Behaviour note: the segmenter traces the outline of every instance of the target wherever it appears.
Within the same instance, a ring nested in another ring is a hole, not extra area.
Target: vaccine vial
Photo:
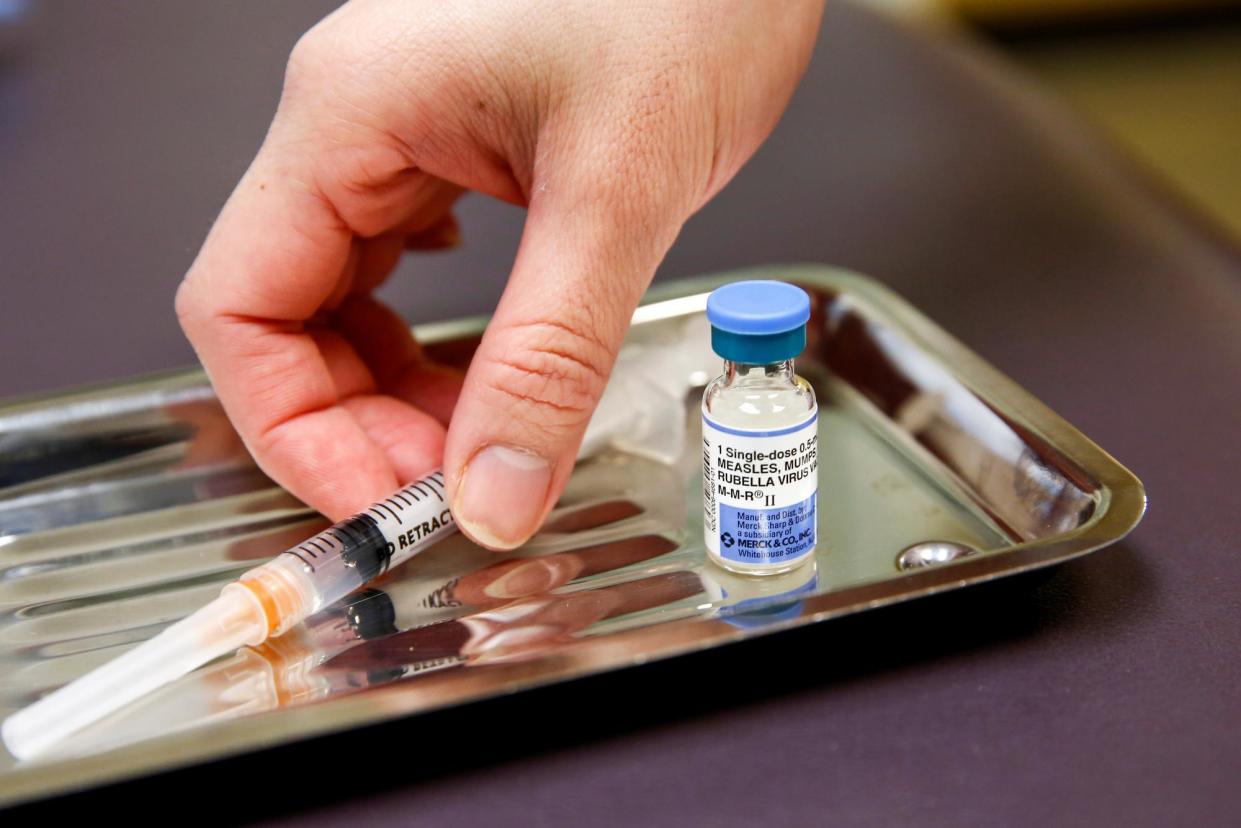
[[[777,281],[756,280],[732,283],[711,292],[706,306],[714,352],[723,359],[723,374],[707,385],[702,402],[704,525],[705,543],[710,560],[730,571],[750,575],[774,575],[794,570],[813,557],[816,545],[817,465],[817,404],[812,387],[794,373],[794,358],[804,350],[810,309],[809,296],[797,286]]]

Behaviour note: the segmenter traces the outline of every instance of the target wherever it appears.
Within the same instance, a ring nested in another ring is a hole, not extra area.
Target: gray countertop
[[[244,811],[297,824],[655,824],[1229,825],[1241,820],[1241,722],[1237,475],[1241,385],[1241,256],[984,47],[963,38],[922,36],[842,2],[831,3],[816,59],[779,130],[731,186],[689,223],[661,272],[661,279],[770,261],[827,261],[879,277],[1045,401],[1144,478],[1152,503],[1146,520],[1125,543],[1055,569],[697,656],[91,793],[61,803],[124,808],[145,788],[194,798],[204,816]],[[256,148],[278,96],[283,62],[296,37],[332,3],[152,2],[113,4],[39,2],[0,39],[0,394],[23,393],[181,365],[193,359],[172,314],[172,295],[217,210]],[[406,263],[383,294],[415,322],[488,310],[498,296],[520,232],[520,210],[472,197],[462,203],[463,249]],[[263,796],[204,797],[203,791],[244,791],[256,773],[270,775]]]

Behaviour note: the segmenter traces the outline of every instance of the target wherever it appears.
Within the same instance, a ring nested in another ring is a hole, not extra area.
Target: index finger
[[[343,517],[387,495],[418,469],[407,466],[399,476],[386,450],[397,439],[427,458],[425,472],[437,465],[442,447],[442,426],[416,408],[399,400],[368,397],[375,383],[364,363],[344,340],[317,340],[306,325],[335,293],[357,252],[357,236],[315,184],[313,154],[270,137],[226,204],[177,295],[177,309],[184,328],[241,437],[261,467],[296,496],[333,518]]]

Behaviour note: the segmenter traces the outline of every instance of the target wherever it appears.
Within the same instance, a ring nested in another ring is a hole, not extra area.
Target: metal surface
[[[808,347],[797,367],[821,395],[820,536],[816,566],[764,582],[730,576],[703,563],[696,389],[686,397],[687,443],[678,463],[666,465],[614,452],[581,464],[543,532],[519,553],[501,557],[454,538],[271,644],[209,666],[81,735],[58,755],[26,767],[0,755],[0,801],[36,797],[683,653],[1055,563],[1114,542],[1137,524],[1145,504],[1141,483],[1092,442],[889,292],[869,280],[820,267],[763,268],[744,275],[789,278],[806,286],[815,302]],[[224,581],[322,527],[321,519],[270,483],[252,466],[199,373],[188,372],[65,395],[14,402],[0,412],[0,715],[16,709],[205,603]],[[702,313],[705,290],[740,273],[670,285],[637,313],[630,339],[647,343],[677,342]],[[466,320],[418,329],[431,354],[463,365],[484,323]],[[979,554],[939,563],[932,553],[918,571],[901,571],[900,553],[930,542],[969,547]]]
[[[911,570],[950,563],[966,557],[978,554],[977,550],[964,544],[945,541],[929,541],[912,545],[901,552],[896,561],[898,569]]]

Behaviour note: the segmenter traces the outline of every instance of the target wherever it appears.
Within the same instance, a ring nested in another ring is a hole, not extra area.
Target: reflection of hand
[[[700,578],[695,573],[678,571],[622,583],[607,587],[516,602],[493,610],[476,613],[460,620],[471,630],[471,637],[461,649],[461,655],[473,661],[489,661],[512,660],[545,651],[571,640],[573,635],[602,620],[671,604],[697,594],[703,589]]]
[[[220,405],[214,400],[190,400],[192,401],[167,404],[163,410],[167,416],[188,428],[190,432],[186,445],[185,454],[178,467],[186,469],[245,460],[249,459],[244,446]]]
[[[702,581],[697,574],[687,571],[676,571],[595,589],[526,599],[470,614],[457,620],[428,625],[363,643],[332,658],[328,665],[332,669],[357,670],[452,657],[491,662],[528,656],[570,641],[575,634],[602,620],[671,604],[702,592]]]
[[[520,598],[543,594],[574,579],[582,569],[582,560],[574,555],[559,554],[527,559],[508,560],[462,576],[453,586],[452,594],[455,600],[464,606],[489,606]]]
[[[306,537],[314,536],[331,525],[319,518],[311,522],[299,522],[273,532],[245,536],[227,546],[226,557],[233,561],[265,560],[282,551],[296,546],[305,541]]]
[[[529,538],[557,500],[636,303],[684,220],[723,187],[771,130],[809,57],[822,1],[792,0],[778,5],[729,0],[625,4],[586,0],[470,0],[455,4],[353,0],[308,33],[293,51],[278,112],[259,154],[224,208],[178,294],[179,315],[228,412],[262,468],[301,499],[335,519],[357,511],[443,462],[456,519],[470,537],[492,548],[510,548]],[[465,188],[530,208],[510,282],[464,381],[426,362],[402,321],[370,296],[406,248],[444,247],[457,237],[451,206]]]
[[[659,535],[644,535],[600,544],[568,552],[529,558],[504,561],[466,575],[459,579],[453,587],[453,597],[463,605],[484,606],[504,601],[541,594],[568,583],[576,578],[615,569],[665,554],[676,547],[675,543]]]

